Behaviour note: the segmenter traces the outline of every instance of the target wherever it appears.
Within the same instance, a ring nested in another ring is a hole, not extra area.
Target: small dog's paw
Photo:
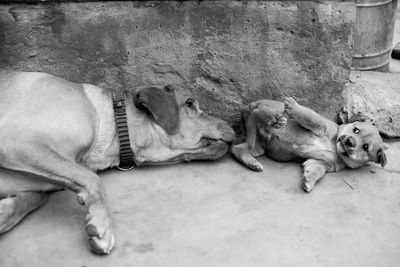
[[[255,159],[253,160],[252,160],[246,164],[249,168],[253,170],[258,172],[262,172],[263,170],[263,165]]]
[[[273,125],[273,127],[278,129],[283,127],[287,124],[287,120],[285,116],[283,115],[285,114],[278,114],[275,119],[276,119],[276,120]]]
[[[313,178],[309,176],[305,175],[304,177],[303,175],[302,184],[302,188],[308,193],[314,188],[315,184],[315,182]]]
[[[286,97],[284,101],[284,113],[287,114],[288,117],[292,117],[292,116],[294,113],[294,108],[296,107],[297,103],[292,97]]]

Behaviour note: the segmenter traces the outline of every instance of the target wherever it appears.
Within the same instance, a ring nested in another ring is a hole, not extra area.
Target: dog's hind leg
[[[255,171],[259,172],[263,171],[263,165],[254,158],[261,155],[265,153],[264,152],[263,148],[257,145],[251,150],[249,148],[248,144],[245,142],[240,144],[232,146],[231,151],[237,160],[246,166]]]
[[[47,197],[47,193],[39,192],[28,191],[26,192],[19,192],[13,195],[7,197],[0,200],[0,235],[10,230],[15,226],[27,215],[31,212],[38,208],[45,203]]]
[[[14,146],[17,151],[25,154],[18,156],[24,159],[24,165],[10,161],[1,163],[9,169],[26,172],[40,177],[45,182],[53,184],[63,188],[70,189],[78,194],[78,202],[87,207],[86,226],[86,230],[89,240],[89,247],[93,252],[101,254],[109,254],[115,244],[115,238],[113,233],[112,224],[106,201],[105,191],[98,175],[86,168],[61,155],[46,145],[39,142],[30,142],[25,144],[21,144],[22,148]]]
[[[246,166],[255,171],[263,171],[263,167],[261,163],[254,158],[260,156],[265,153],[262,143],[266,141],[266,143],[272,134],[273,129],[280,128],[286,125],[287,120],[281,113],[275,112],[266,105],[257,105],[255,108],[250,105],[245,107],[242,111],[242,126],[246,136],[246,140],[244,143],[232,146],[232,153],[238,161],[242,163]],[[259,134],[262,135],[263,142],[260,139]]]
[[[317,181],[323,177],[327,170],[327,165],[322,161],[313,159],[309,159],[303,163],[303,167],[304,171],[303,174],[302,185],[303,189],[307,192],[310,192],[314,187]]]
[[[279,129],[286,125],[287,121],[283,114],[275,111],[268,106],[264,105],[260,105],[260,106],[252,111],[245,121],[245,125],[247,133],[247,142],[251,149],[254,145],[259,132],[262,136],[263,141],[268,141],[270,138],[274,129]]]

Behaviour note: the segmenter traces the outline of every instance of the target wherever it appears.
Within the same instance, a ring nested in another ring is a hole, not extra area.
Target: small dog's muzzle
[[[343,145],[350,148],[354,148],[356,146],[356,142],[354,138],[351,136],[341,136],[339,139],[342,144]]]

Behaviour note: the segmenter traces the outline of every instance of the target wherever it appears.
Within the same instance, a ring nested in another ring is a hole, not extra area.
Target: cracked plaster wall
[[[287,95],[292,95],[302,104],[310,106],[330,118],[334,118],[342,103],[341,92],[348,77],[351,60],[351,43],[355,17],[355,8],[353,1],[154,1],[110,2],[72,2],[34,5],[14,4],[0,5],[0,67],[47,72],[76,82],[91,83],[107,88],[133,90],[137,86],[149,84],[171,84],[188,87],[197,97],[203,108],[212,114],[228,121],[237,128],[239,121],[239,110],[241,106],[259,98],[271,98],[280,99]]]

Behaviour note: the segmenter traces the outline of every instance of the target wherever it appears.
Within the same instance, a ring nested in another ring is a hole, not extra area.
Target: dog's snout
[[[354,148],[356,146],[356,142],[354,138],[351,136],[344,135],[340,137],[339,140],[343,146],[349,147],[350,148]]]
[[[225,142],[230,142],[234,140],[235,138],[235,133],[231,126],[225,121],[221,119],[203,113],[201,116],[201,120],[206,123],[207,127],[207,131],[203,133],[205,137],[216,140],[221,140]]]
[[[231,142],[235,137],[235,133],[231,127],[225,122],[223,121],[224,122],[219,122],[217,126],[217,129],[221,132],[223,136],[223,140],[227,142]]]
[[[344,144],[349,147],[353,147],[351,148],[355,147],[356,143],[355,145],[355,141],[353,137],[350,136],[348,137],[344,140]]]

